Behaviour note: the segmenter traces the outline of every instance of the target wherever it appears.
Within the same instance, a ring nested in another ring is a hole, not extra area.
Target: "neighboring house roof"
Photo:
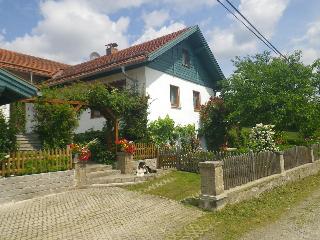
[[[199,41],[205,46],[206,51],[208,51],[208,61],[215,65],[221,79],[224,77],[220,69],[198,26],[189,27],[173,33],[124,49],[110,55],[106,55],[77,65],[72,66],[64,70],[59,74],[57,74],[51,79],[45,82],[48,86],[52,86],[61,84],[70,83],[77,80],[87,78],[100,73],[103,73],[118,69],[122,66],[126,67],[152,61],[166,51],[191,35],[197,32],[200,37]]]
[[[65,64],[49,60],[28,55],[16,52],[3,49],[0,48],[0,67],[13,70],[25,72],[32,72],[38,75],[43,76],[50,77],[54,75],[58,71],[66,68],[70,66],[70,65]]]
[[[0,105],[2,105],[17,101],[23,99],[30,98],[39,95],[38,89],[33,85],[19,77],[5,70],[0,68]]]

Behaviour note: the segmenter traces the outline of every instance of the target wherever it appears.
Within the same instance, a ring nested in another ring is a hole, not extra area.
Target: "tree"
[[[296,52],[285,59],[273,57],[269,52],[265,52],[254,56],[248,56],[243,58],[237,57],[233,62],[236,69],[230,78],[222,81],[222,96],[230,113],[228,116],[229,121],[238,122],[243,126],[253,126],[257,123],[270,124],[274,124],[276,129],[300,131],[305,135],[309,135],[320,126],[320,120],[319,115],[320,111],[319,102],[319,86],[320,81],[319,72],[315,71],[319,68],[319,62],[312,65],[304,65],[301,60],[301,52]]]

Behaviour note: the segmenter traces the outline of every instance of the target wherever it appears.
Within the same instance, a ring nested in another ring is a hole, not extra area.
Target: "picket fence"
[[[140,160],[156,158],[158,153],[158,149],[155,144],[151,143],[135,143],[135,146],[136,150],[133,156],[133,159],[136,160]]]
[[[39,151],[23,151],[19,152],[11,153],[9,158],[6,158],[0,161],[0,176],[7,177],[7,176],[32,174],[49,172],[56,171],[68,170],[73,168],[72,157],[70,149],[66,148],[67,149],[59,149]]]

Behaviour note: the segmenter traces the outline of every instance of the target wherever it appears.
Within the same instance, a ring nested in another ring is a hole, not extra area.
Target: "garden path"
[[[167,235],[174,232],[202,215],[202,212],[193,208],[187,207],[175,201],[162,198],[155,196],[133,192],[118,188],[89,188],[87,189],[80,189],[19,202],[4,205],[0,205],[0,239],[12,240],[19,239],[30,239],[34,240],[39,239],[62,239],[66,240],[71,239],[88,239],[92,240],[99,239],[163,239]]]

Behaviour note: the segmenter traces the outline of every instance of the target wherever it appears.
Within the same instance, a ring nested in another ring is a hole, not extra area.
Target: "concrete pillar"
[[[133,166],[134,168],[133,161],[133,154],[131,154],[123,152],[117,152],[117,167],[121,172],[123,174],[132,174],[133,172]]]
[[[218,161],[208,161],[204,162],[199,162],[199,166],[201,178],[201,192],[199,206],[200,207],[207,210],[218,210],[224,207],[226,202],[226,196],[224,193],[223,168],[223,163]]]
[[[284,160],[283,153],[285,152],[281,151],[277,151],[279,152],[276,152],[277,158],[278,167],[279,171],[280,174],[284,174],[285,173]]]
[[[86,164],[86,162],[83,162],[79,161],[77,154],[74,158],[75,174],[75,186],[78,188],[82,188],[86,186],[87,184]]]

